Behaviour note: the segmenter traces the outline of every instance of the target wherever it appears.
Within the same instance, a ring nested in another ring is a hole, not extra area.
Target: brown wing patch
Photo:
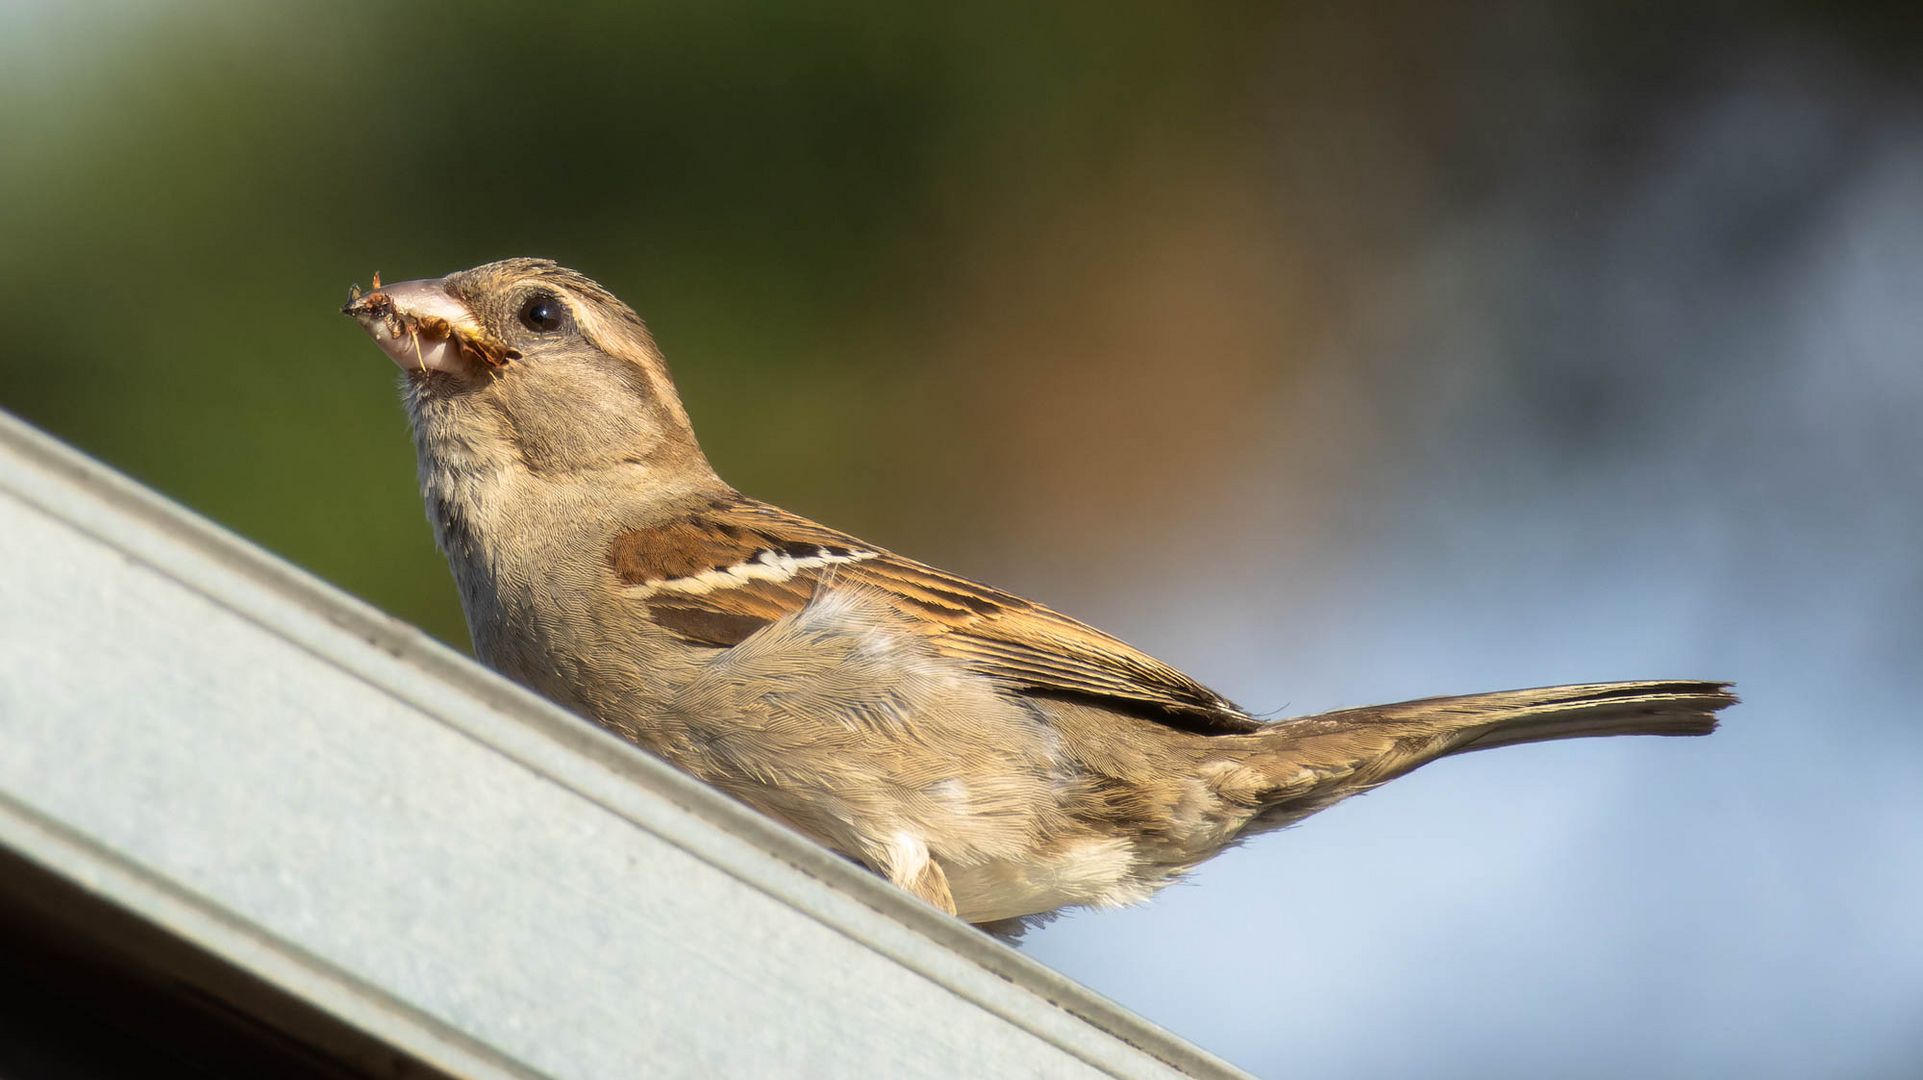
[[[763,616],[719,611],[697,605],[664,601],[648,601],[649,612],[657,623],[674,631],[691,642],[709,646],[728,647],[738,644],[773,621]]]
[[[617,538],[610,550],[610,562],[618,577],[626,584],[639,584],[692,577],[703,571],[736,564],[752,557],[756,549],[745,541],[738,530],[719,530],[711,525],[693,520],[682,520],[649,529],[630,531]]]
[[[628,585],[658,585],[749,564],[768,555],[798,559],[845,559],[865,550],[853,538],[827,533],[820,537],[785,536],[721,517],[702,515],[623,533],[610,545],[609,562],[618,579]]]
[[[683,520],[619,536],[610,552],[610,563],[624,584],[648,587],[640,599],[656,621],[694,643],[731,647],[769,623],[802,608],[826,582],[869,589],[909,616],[937,651],[960,660],[1018,693],[1092,698],[1179,727],[1207,734],[1246,733],[1262,727],[1236,706],[1179,671],[1103,633],[1041,605],[879,549],[808,520],[744,498],[705,505]]]
[[[735,645],[768,624],[803,607],[813,597],[818,585],[812,575],[783,581],[751,581],[699,594],[662,590],[643,599],[656,622],[699,644],[724,647]]]

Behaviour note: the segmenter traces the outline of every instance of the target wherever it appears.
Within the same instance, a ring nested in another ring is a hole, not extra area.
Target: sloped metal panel
[[[0,416],[0,844],[427,1064],[461,1075],[919,1076],[1236,1075],[1227,1066],[838,860],[626,745],[17,423]]]

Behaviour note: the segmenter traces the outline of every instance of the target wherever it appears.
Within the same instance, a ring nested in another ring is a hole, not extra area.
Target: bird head
[[[526,466],[542,472],[585,471],[624,461],[706,467],[682,404],[651,334],[632,309],[592,279],[544,259],[515,257],[441,277],[382,285],[377,274],[369,292],[355,287],[343,308],[404,372],[404,389],[424,456],[461,449],[515,455]]]

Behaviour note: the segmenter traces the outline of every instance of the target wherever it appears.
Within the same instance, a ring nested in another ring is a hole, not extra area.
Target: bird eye
[[[524,302],[518,316],[521,323],[529,329],[541,333],[551,333],[561,329],[566,321],[567,310],[558,299],[542,292],[531,297]]]

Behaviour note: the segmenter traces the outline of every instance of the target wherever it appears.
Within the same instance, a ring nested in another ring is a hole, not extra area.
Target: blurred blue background
[[[911,554],[1037,597],[1138,643],[1253,708],[1293,713],[1434,694],[1611,677],[1734,678],[1746,699],[1713,739],[1559,743],[1452,760],[1227,855],[1143,909],[1075,914],[1031,935],[1027,952],[1260,1075],[1899,1077],[1923,1071],[1923,393],[1923,28],[1876,5],[1522,2],[1459,10],[1417,3],[927,8],[690,3],[612,6],[0,2],[0,404],[321,575],[464,648],[457,603],[422,518],[391,367],[335,310],[351,280],[429,276],[509,254],[553,256],[605,282],[652,322],[716,466],[740,488]]]

